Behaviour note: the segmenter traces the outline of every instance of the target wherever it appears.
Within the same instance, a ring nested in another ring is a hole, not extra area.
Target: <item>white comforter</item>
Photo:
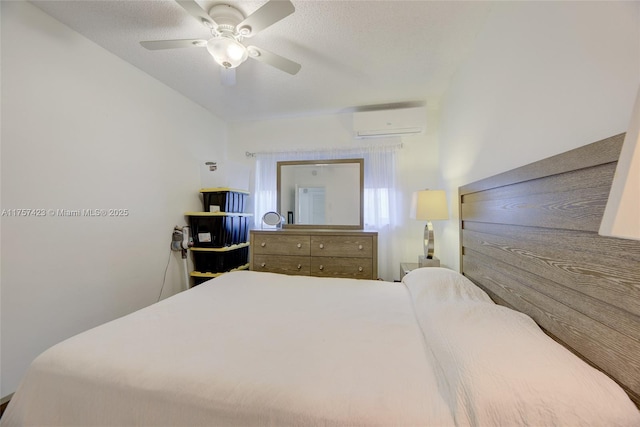
[[[549,340],[540,339],[541,332],[519,314],[494,305],[485,294],[457,273],[434,268],[418,270],[405,278],[405,284],[341,279],[324,279],[249,272],[229,273],[147,308],[77,336],[51,348],[34,361],[3,418],[2,425],[127,426],[131,425],[214,426],[284,425],[409,426],[490,425],[640,425],[640,414],[615,384]],[[516,340],[528,353],[536,346],[555,348],[537,367],[535,353],[525,361],[538,378],[532,387],[530,374],[521,375],[522,365],[500,371],[510,358],[509,345],[496,344],[496,324],[502,324],[498,340]],[[544,371],[549,363],[553,373],[568,371],[557,383]],[[523,344],[532,333],[534,346]],[[511,313],[522,321],[512,322]]]
[[[147,308],[72,338],[48,350],[34,362],[10,406],[2,425],[116,425],[236,426],[261,425],[419,425],[428,422],[435,425],[451,425],[452,419],[444,400],[438,395],[436,381],[425,351],[420,329],[415,321],[407,291],[402,284],[341,279],[327,280],[245,271],[227,274]]]

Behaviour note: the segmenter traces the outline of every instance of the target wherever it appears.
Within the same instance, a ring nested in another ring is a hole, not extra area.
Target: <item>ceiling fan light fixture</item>
[[[207,49],[217,63],[226,68],[235,68],[244,62],[248,57],[248,52],[246,47],[232,36],[223,34],[219,37],[212,38],[207,43]]]

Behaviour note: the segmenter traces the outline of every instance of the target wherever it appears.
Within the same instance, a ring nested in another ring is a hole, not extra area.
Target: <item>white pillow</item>
[[[613,381],[578,358],[546,335],[530,317],[505,307],[494,304],[482,290],[458,273],[441,269],[426,268],[412,271],[403,281],[411,292],[417,319],[423,332],[427,347],[435,361],[442,394],[449,403],[457,425],[614,426],[640,426],[640,413],[622,389]]]
[[[418,300],[425,304],[448,301],[473,300],[487,302],[493,304],[493,302],[485,292],[474,284],[468,279],[462,275],[450,269],[438,267],[426,267],[413,270],[402,278],[402,281],[409,290],[414,300]]]

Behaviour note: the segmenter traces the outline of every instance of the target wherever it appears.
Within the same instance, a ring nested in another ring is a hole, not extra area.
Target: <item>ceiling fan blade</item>
[[[250,37],[291,14],[295,11],[293,4],[288,0],[270,0],[265,4],[241,22],[236,27],[237,31],[244,37]]]
[[[279,69],[292,75],[296,75],[301,68],[301,65],[295,62],[283,57],[265,50],[252,46],[248,46],[247,48],[249,52],[249,57],[265,63]]]
[[[207,43],[207,40],[197,39],[185,39],[183,40],[172,40],[150,41],[141,41],[140,44],[144,47],[149,50],[153,50],[172,49],[178,48],[199,47],[206,47]]]
[[[209,28],[216,29],[218,25],[205,10],[204,10],[193,0],[176,0],[177,3],[182,7],[191,15]]]
[[[234,68],[228,68],[220,67],[221,72],[220,76],[221,80],[221,84],[225,86],[234,86],[236,83],[236,69]]]

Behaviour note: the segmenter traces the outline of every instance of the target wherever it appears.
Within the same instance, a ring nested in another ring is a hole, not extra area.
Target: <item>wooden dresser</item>
[[[300,229],[287,229],[283,230],[250,230],[250,269],[254,271],[260,271],[298,275],[302,275],[364,279],[377,279],[377,232],[357,230],[353,231]]]

